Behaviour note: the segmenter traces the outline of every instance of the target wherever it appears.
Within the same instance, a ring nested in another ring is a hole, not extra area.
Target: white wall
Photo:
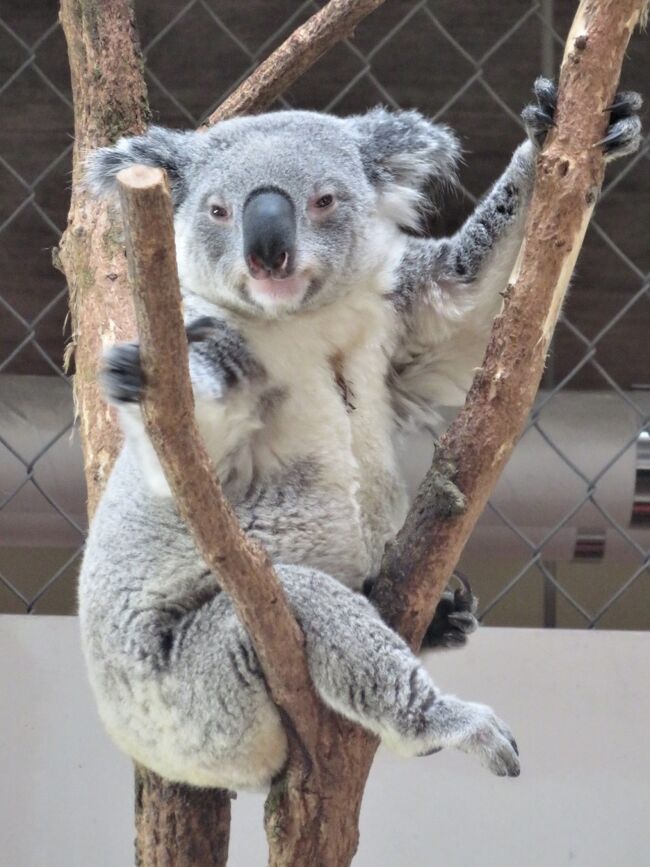
[[[650,865],[650,633],[511,630],[493,628],[480,631],[464,651],[431,655],[427,662],[438,684],[447,691],[492,704],[513,727],[522,752],[522,776],[515,780],[493,779],[475,760],[455,752],[407,762],[381,752],[372,773],[362,813],[362,840],[355,867],[439,867],[561,867],[609,867]],[[99,727],[83,672],[75,618],[5,616],[0,621],[0,863],[9,867],[128,867],[132,862],[132,777],[129,761],[117,752]],[[235,804],[230,863],[235,867],[255,867],[266,863],[261,821],[262,797],[240,795]]]

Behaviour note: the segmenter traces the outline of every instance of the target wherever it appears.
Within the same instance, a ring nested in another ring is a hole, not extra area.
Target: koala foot
[[[602,147],[607,161],[633,153],[641,146],[641,121],[637,114],[643,103],[642,97],[637,92],[625,91],[617,94],[611,106],[607,109],[610,113],[610,122],[605,137],[597,144]],[[533,89],[537,104],[529,104],[523,111],[521,115],[529,137],[538,148],[542,148],[549,130],[554,126],[554,118],[557,101],[557,88],[554,82],[540,76],[535,82]]]
[[[428,756],[446,748],[452,748],[476,756],[484,766],[497,776],[519,777],[520,769],[518,746],[508,726],[496,716],[490,707],[482,704],[462,701],[452,696],[442,695],[435,701],[429,713],[427,731],[417,737],[409,745],[414,752],[408,753],[403,744],[400,752],[409,755]]]
[[[144,379],[141,367],[139,346],[134,343],[126,343],[113,346],[106,352],[100,378],[107,398],[116,403],[136,403],[141,400],[144,387]]]
[[[520,773],[520,767],[518,746],[508,726],[494,714],[491,708],[481,704],[460,702],[467,717],[467,730],[454,745],[463,752],[475,754],[484,766],[497,776],[517,777]]]
[[[422,649],[441,648],[453,648],[463,646],[467,641],[468,636],[478,628],[478,621],[476,615],[478,600],[473,593],[468,581],[464,576],[456,575],[463,585],[455,590],[448,588],[444,591],[437,606],[432,620],[425,634],[422,645]]]

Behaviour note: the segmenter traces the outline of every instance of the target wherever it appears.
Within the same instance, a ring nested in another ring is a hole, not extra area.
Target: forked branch
[[[305,743],[313,747],[319,708],[307,667],[302,634],[290,611],[280,583],[263,548],[244,534],[228,502],[224,499],[214,467],[206,451],[196,425],[187,356],[187,342],[181,311],[181,296],[176,263],[172,205],[164,172],[156,167],[136,166],[122,170],[117,177],[124,223],[130,282],[133,292],[143,370],[147,384],[142,406],[146,428],[163,468],[176,503],[204,559],[223,588],[232,597],[240,617],[249,632],[271,693]]]

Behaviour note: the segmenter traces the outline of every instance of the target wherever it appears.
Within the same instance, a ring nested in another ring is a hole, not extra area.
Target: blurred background
[[[611,165],[555,338],[537,405],[515,454],[459,565],[480,598],[482,621],[488,625],[650,630],[650,339],[650,135],[639,154]],[[70,189],[73,118],[66,49],[55,0],[19,0],[0,7],[0,375],[0,613],[74,614],[75,582],[85,534],[85,498],[80,451],[75,433],[71,383],[61,367],[68,333],[66,281],[51,265],[51,252],[65,227]],[[349,114],[377,104],[418,109],[458,130],[466,154],[459,189],[431,230],[437,234],[453,232],[505,167],[523,133],[519,118],[537,74],[556,75],[575,5],[575,0],[501,0],[497,7],[455,0],[390,0],[359,26],[353,40],[343,42],[299,80],[277,105]],[[136,0],[135,7],[146,64],[146,76],[155,123],[194,128],[269,52],[323,4],[282,0]],[[647,41],[636,35],[629,47],[622,86],[650,95]],[[409,446],[408,475],[414,485],[430,456],[431,443],[424,440]]]

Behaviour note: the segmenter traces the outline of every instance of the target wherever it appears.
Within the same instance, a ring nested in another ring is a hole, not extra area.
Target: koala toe
[[[132,343],[118,344],[110,348],[105,355],[103,367],[100,374],[100,379],[107,398],[116,403],[134,403],[140,401],[144,385],[144,379],[141,367],[139,345]]]
[[[188,343],[203,341],[218,336],[222,325],[215,317],[206,316],[202,316],[189,323],[186,327],[186,332]]]
[[[529,137],[538,148],[542,146],[550,129],[554,124],[554,118],[557,100],[557,87],[552,80],[540,77],[534,83],[533,90],[536,102],[525,107],[521,116]]]
[[[612,104],[609,106],[610,116],[610,125],[621,119],[629,117],[638,112],[643,107],[643,98],[638,92],[630,91],[622,91],[617,93]]]
[[[466,644],[468,636],[476,630],[478,626],[476,615],[478,600],[474,595],[467,579],[462,578],[463,587],[455,590],[448,589],[443,593],[423,640],[422,649],[461,647]]]
[[[605,137],[598,143],[603,149],[607,161],[636,152],[640,147],[642,140],[642,127],[640,118],[633,114],[627,117],[623,116],[610,124]]]

